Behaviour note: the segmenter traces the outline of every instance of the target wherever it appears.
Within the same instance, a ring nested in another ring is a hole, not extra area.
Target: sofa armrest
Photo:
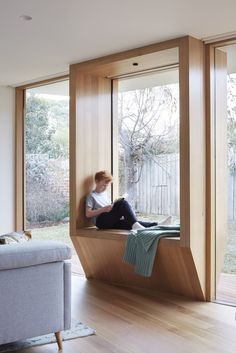
[[[24,243],[20,243],[4,245],[0,245],[0,270],[4,270],[25,267],[47,263],[54,262],[63,261],[71,258],[71,250],[69,246],[63,243],[55,241],[43,241],[31,240]]]

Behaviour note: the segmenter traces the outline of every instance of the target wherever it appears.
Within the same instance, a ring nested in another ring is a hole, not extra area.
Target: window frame
[[[25,230],[26,223],[25,218],[25,118],[26,110],[25,112],[26,102],[26,90],[32,88],[48,85],[62,81],[69,80],[69,75],[65,75],[54,78],[40,81],[38,81],[20,86],[15,88],[15,230]]]
[[[216,57],[216,49],[226,46],[236,44],[236,38],[232,38],[228,39],[220,40],[207,43],[205,47],[205,68],[206,66],[205,75],[206,99],[206,298],[210,301],[215,301],[216,297],[217,273],[216,275],[217,270],[216,235],[218,231],[216,221],[216,208],[218,207],[216,203],[216,162],[215,158],[216,144],[216,123],[215,119],[216,111],[216,89],[215,85],[216,81],[215,63]]]
[[[112,186],[113,194],[113,200],[121,196],[119,189],[119,150],[118,152],[119,141],[118,120],[119,118],[117,109],[114,108],[117,107],[118,101],[119,89],[118,91],[120,77],[116,77],[116,79],[112,80],[112,84],[115,88],[117,93],[115,103],[113,100],[113,111],[115,114],[113,113],[112,120],[112,171],[114,178]],[[179,75],[179,64],[175,63],[177,64],[164,65],[160,69],[152,70],[153,73],[163,72],[173,70],[178,70],[178,77]],[[140,71],[135,74],[125,76],[126,79],[132,79],[133,77],[137,77],[141,76],[150,75],[150,73]],[[179,129],[178,133],[179,141],[179,159],[180,157],[180,105],[178,110],[179,120]],[[178,96],[180,92],[180,84],[178,78]],[[179,212],[179,218],[180,216],[180,198],[179,201],[179,206],[178,204]],[[180,188],[180,175],[178,176],[179,182],[179,190]],[[180,159],[179,161],[179,175],[180,173]]]

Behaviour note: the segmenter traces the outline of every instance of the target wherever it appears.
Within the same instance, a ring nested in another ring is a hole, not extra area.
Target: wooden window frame
[[[216,78],[215,69],[215,49],[230,45],[236,44],[236,37],[234,38],[227,39],[205,44],[205,80],[206,102],[206,178],[206,299],[209,301],[215,301],[216,295],[216,283],[217,279],[216,268],[216,236],[217,232],[215,212],[216,214],[216,197],[215,158],[216,135],[215,118],[215,103],[216,99],[215,82]]]
[[[25,159],[24,155],[25,151],[25,98],[26,90],[32,88],[48,85],[58,82],[63,81],[69,80],[69,75],[64,75],[59,77],[54,78],[35,82],[28,84],[16,87],[15,92],[15,229],[19,231],[25,229],[25,168]]]

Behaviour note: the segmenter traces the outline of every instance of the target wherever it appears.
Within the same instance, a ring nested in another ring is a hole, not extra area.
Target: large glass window
[[[236,305],[236,64],[235,60],[236,48],[235,44],[229,46],[216,49],[216,87],[216,94],[219,93],[216,97],[217,101],[215,103],[216,109],[216,300]],[[217,62],[218,55],[220,58]]]
[[[26,92],[26,110],[25,133],[25,158],[26,172],[25,195],[26,199],[25,208],[26,228],[34,228],[55,225],[61,222],[68,222],[69,218],[69,113],[68,80],[50,85],[29,89]]]
[[[127,78],[119,80],[118,111],[118,155],[119,163],[118,167],[119,171],[119,196],[125,195],[140,218],[144,219],[161,220],[163,217],[170,216],[173,223],[179,222],[180,208],[179,191],[179,95],[178,68],[172,69],[166,68],[161,71],[150,74]]]
[[[31,230],[33,239],[58,240],[69,244],[73,251],[72,262],[72,272],[83,276],[84,272],[72,244],[69,234],[69,141],[69,81],[66,80],[46,85],[32,88],[26,90],[25,119],[25,228]]]
[[[25,228],[31,230],[33,239],[58,240],[69,244],[73,251],[72,262],[72,272],[83,276],[84,272],[72,244],[69,234],[69,80],[63,81],[33,88],[26,89],[25,124]]]

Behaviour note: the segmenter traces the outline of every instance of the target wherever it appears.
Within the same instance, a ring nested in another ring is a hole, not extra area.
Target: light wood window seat
[[[96,238],[100,239],[117,240],[122,240],[126,241],[127,237],[129,233],[129,230],[113,229],[100,230],[94,226],[90,226],[92,227],[86,227],[79,229],[77,229],[77,231],[76,235],[81,237]],[[179,246],[180,237],[170,237],[166,237],[161,239],[160,241],[162,242],[169,243],[171,240],[170,246]]]
[[[151,277],[144,277],[135,273],[132,265],[123,262],[123,258],[127,236],[129,231],[113,229],[105,230],[99,230],[95,227],[78,228],[76,234],[72,239],[76,248],[87,278],[100,280],[120,285],[147,288],[154,290],[169,291],[180,294],[187,295],[196,299],[202,299],[202,295],[199,283],[196,282],[196,271],[191,257],[191,253],[187,249],[180,246],[180,238],[165,237],[161,239],[159,243]]]
[[[129,233],[129,230],[113,229],[100,230],[94,226],[90,226],[92,227],[86,227],[78,229],[76,235],[82,237],[113,240],[122,240],[126,241],[127,237]],[[162,242],[169,243],[170,240],[171,241],[170,246],[179,246],[180,237],[168,237],[168,236],[160,240]]]

